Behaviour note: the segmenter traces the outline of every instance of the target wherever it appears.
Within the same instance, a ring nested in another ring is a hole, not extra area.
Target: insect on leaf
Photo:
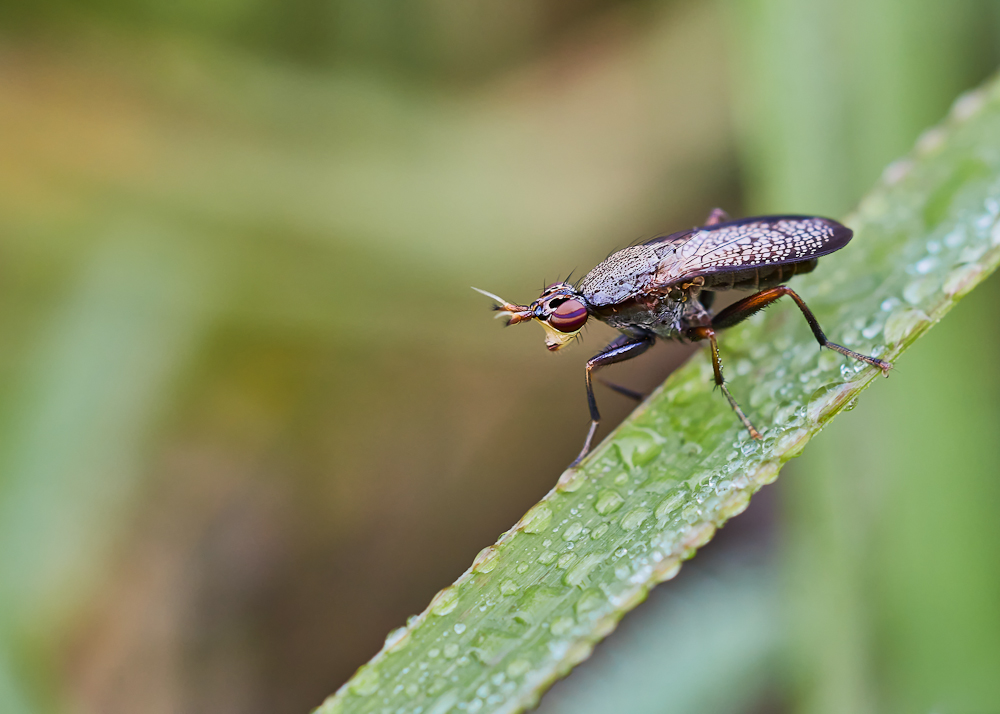
[[[783,464],[800,453],[812,437],[878,377],[877,369],[819,349],[793,304],[779,305],[727,332],[723,341],[733,389],[757,418],[765,439],[754,442],[713,388],[711,367],[703,351],[677,372],[606,439],[577,470],[564,473],[554,488],[499,540],[482,551],[468,571],[434,598],[427,609],[388,637],[384,649],[318,709],[319,714],[401,711],[441,714],[452,711],[517,712],[534,705],[550,684],[580,662],[656,584],[669,579],[729,519],[746,508],[753,493],[774,480]],[[851,247],[825,259],[821,268],[797,285],[825,329],[853,349],[893,360],[1000,264],[1000,90],[997,83],[964,98],[939,132],[942,140],[898,164],[845,222],[857,233]],[[721,267],[744,245],[709,234],[713,248],[690,257],[700,269]],[[815,238],[787,254],[817,256],[845,237],[825,234],[817,223]],[[951,177],[971,156],[984,166],[955,186]],[[945,188],[952,198],[946,206],[935,202],[935,221],[925,222],[925,212]]]

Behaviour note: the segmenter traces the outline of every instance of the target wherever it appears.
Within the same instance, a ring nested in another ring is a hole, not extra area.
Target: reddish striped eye
[[[569,299],[558,305],[551,314],[549,318],[549,324],[554,328],[564,333],[571,333],[581,329],[589,317],[585,306],[579,301],[575,299]]]

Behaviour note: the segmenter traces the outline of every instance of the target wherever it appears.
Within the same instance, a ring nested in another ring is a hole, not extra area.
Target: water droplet
[[[684,501],[684,494],[679,492],[672,495],[665,499],[657,508],[654,514],[657,520],[662,520],[668,518]]]
[[[960,225],[944,237],[944,242],[947,247],[954,249],[966,241],[966,233],[964,227]]]
[[[794,417],[797,406],[793,404],[791,405],[785,406],[778,409],[774,412],[774,424],[783,425],[789,423],[792,419]]]
[[[567,541],[571,541],[580,537],[584,529],[583,524],[577,521],[570,524],[563,533],[562,538]]]
[[[872,323],[863,329],[862,329],[861,333],[864,338],[870,340],[876,337],[882,330],[882,325],[877,321]]]
[[[841,365],[840,370],[841,376],[846,380],[852,379],[861,369],[857,363],[852,362]]]
[[[477,698],[469,702],[465,710],[471,714],[474,714],[482,708],[483,704],[482,699]]]
[[[483,629],[477,635],[472,645],[473,652],[480,661],[491,666],[499,662],[516,647],[518,640],[516,636],[500,630],[492,629]]]
[[[703,450],[702,446],[696,442],[690,441],[683,445],[680,450],[681,453],[688,456],[696,456],[701,454]]]
[[[537,563],[538,562],[545,565],[550,564],[556,559],[557,555],[554,551],[546,550],[541,553],[537,559]]]
[[[557,567],[564,569],[569,567],[572,563],[576,561],[577,557],[574,553],[565,553],[558,559],[557,563]]]
[[[462,623],[456,623],[453,628],[456,634],[462,634],[466,629],[466,625]]]
[[[563,592],[552,587],[540,585],[532,585],[527,588],[524,595],[518,602],[517,611],[513,613],[513,618],[520,623],[531,625],[544,621],[562,594]]]
[[[353,677],[348,685],[348,690],[353,693],[360,696],[368,696],[378,691],[379,687],[378,681],[379,677],[378,671],[369,664],[360,668]]]
[[[646,431],[630,431],[619,435],[615,442],[615,446],[619,453],[621,460],[631,469],[641,467],[649,463],[658,456],[662,449],[662,442]]]
[[[614,480],[615,483],[621,485],[627,483],[628,479],[628,475],[623,472],[617,475]]]
[[[448,588],[439,592],[432,601],[430,607],[432,615],[443,616],[448,614],[454,610],[457,605],[458,597],[457,591],[453,588]]]
[[[517,572],[518,574],[522,574],[526,572],[527,571],[529,567],[527,563],[520,563],[517,567]]]
[[[977,265],[973,264],[958,267],[950,273],[945,280],[943,287],[943,291],[950,296],[962,296],[969,292],[977,283],[983,272],[982,268]]]
[[[385,649],[391,649],[401,641],[402,641],[409,631],[406,627],[400,627],[393,630],[386,636],[385,643]]]
[[[885,335],[886,341],[890,344],[894,344],[903,339],[920,326],[921,323],[928,322],[931,320],[923,310],[914,309],[910,309],[895,313],[888,318],[885,329]]]
[[[631,511],[622,519],[621,524],[622,528],[626,530],[633,530],[639,527],[650,516],[650,510],[643,508],[638,508]]]
[[[550,625],[550,631],[555,637],[560,637],[568,633],[572,629],[575,624],[575,620],[571,617],[567,616],[559,617]]]
[[[591,535],[591,539],[596,540],[602,538],[606,534],[609,529],[608,523],[601,523],[592,531]]]
[[[514,593],[518,590],[518,585],[512,580],[505,580],[500,587],[500,591],[503,596],[508,596]]]
[[[496,567],[497,563],[496,557],[498,553],[497,549],[492,546],[488,546],[480,551],[474,560],[472,568],[474,572],[481,573],[489,573]]]
[[[571,493],[575,492],[588,481],[586,476],[582,470],[567,470],[560,476],[556,487],[558,491],[562,492]]]
[[[551,520],[552,512],[550,508],[542,502],[533,507],[522,519],[522,530],[526,533],[540,533],[547,529]]]
[[[581,559],[580,562],[570,569],[564,577],[563,582],[567,585],[578,587],[582,585],[587,579],[592,569],[604,560],[605,556],[601,554],[588,554]]]
[[[415,683],[409,683],[404,689],[405,694],[409,697],[415,697],[419,691],[419,686]]]
[[[459,648],[458,644],[454,643],[450,643],[444,646],[443,651],[444,657],[450,659],[454,659],[459,653]]]
[[[794,458],[800,454],[809,438],[809,433],[807,429],[803,428],[797,428],[785,432],[775,441],[774,450],[778,453],[784,452],[788,458]]]
[[[602,515],[608,515],[615,512],[620,509],[625,500],[616,492],[612,490],[604,490],[599,495],[594,507],[597,512]]]
[[[440,650],[437,648],[433,648],[428,651],[428,657],[433,658],[437,658],[440,654]]]

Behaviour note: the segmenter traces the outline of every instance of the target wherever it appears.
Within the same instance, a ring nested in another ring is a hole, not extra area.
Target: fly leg
[[[594,394],[592,382],[592,372],[598,368],[630,359],[638,356],[652,346],[655,340],[655,335],[649,334],[641,337],[620,336],[607,345],[603,350],[588,361],[586,365],[586,384],[588,404],[591,417],[591,424],[583,448],[575,460],[570,464],[570,468],[577,466],[590,450],[593,438],[601,419]]]
[[[600,377],[595,378],[609,388],[622,395],[639,402],[643,401],[647,395],[604,379]]]
[[[729,221],[731,217],[722,209],[717,207],[713,208],[705,222],[704,226],[712,226],[720,223]]]
[[[759,441],[762,437],[739,406],[725,384],[722,371],[722,364],[718,348],[716,333],[712,326],[692,327],[688,332],[688,336],[694,340],[708,339],[710,344],[715,383],[722,391],[735,413],[754,439]]]
[[[893,364],[874,357],[861,354],[828,340],[813,314],[799,295],[786,286],[777,286],[756,293],[725,308],[712,319],[712,328],[719,329],[729,327],[741,322],[786,294],[793,299],[805,318],[821,347],[827,347],[848,357],[878,367],[886,377]]]

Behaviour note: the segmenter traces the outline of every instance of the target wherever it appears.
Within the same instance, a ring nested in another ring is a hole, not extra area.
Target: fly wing
[[[845,246],[854,235],[850,229],[831,219],[809,216],[782,215],[748,218],[701,228],[655,239],[649,244],[661,244],[665,247],[656,282],[660,285],[682,282],[696,276],[738,271],[801,262],[831,253]]]

